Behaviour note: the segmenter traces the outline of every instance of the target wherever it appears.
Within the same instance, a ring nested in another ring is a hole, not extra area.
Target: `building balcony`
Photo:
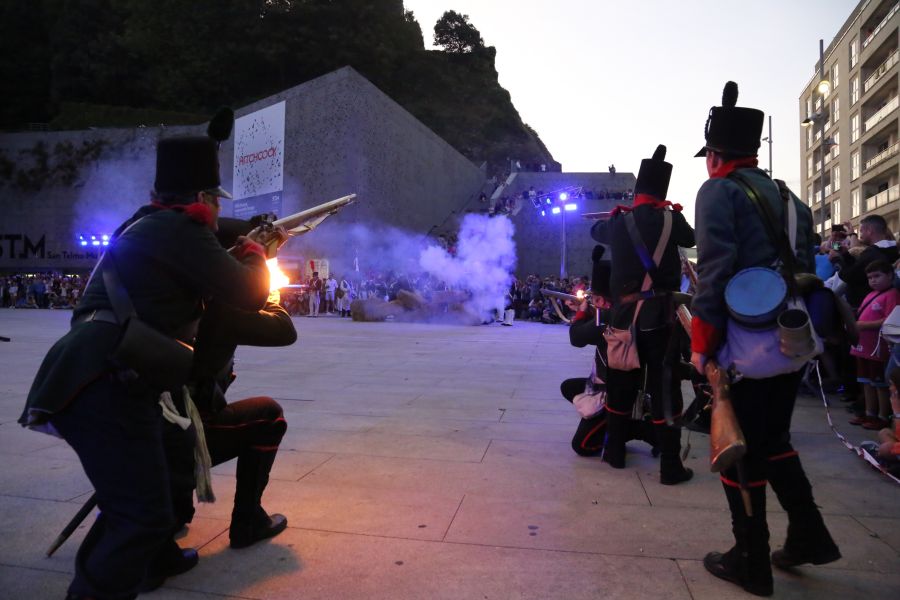
[[[866,198],[865,203],[866,211],[870,212],[891,202],[898,200],[900,197],[900,184],[897,184],[873,196]]]
[[[868,92],[893,66],[897,64],[900,59],[900,49],[893,52],[883,63],[876,68],[873,72],[865,81],[863,87],[864,93]]]
[[[862,48],[866,48],[875,38],[887,24],[893,16],[897,13],[900,8],[900,2],[896,3],[882,20],[862,42]]]
[[[873,127],[886,118],[886,117],[900,106],[900,96],[895,96],[890,100],[884,106],[867,119],[864,123],[864,132],[869,132]]]
[[[867,171],[875,167],[891,157],[897,155],[900,150],[900,142],[898,142],[879,153],[867,161],[863,170]]]

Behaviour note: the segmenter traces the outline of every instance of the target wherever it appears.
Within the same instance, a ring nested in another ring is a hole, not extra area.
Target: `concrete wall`
[[[482,171],[351,68],[344,68],[235,111],[238,117],[285,100],[285,158],[283,214],[289,214],[350,193],[357,193],[359,201],[329,220],[320,231],[355,223],[392,225],[422,236],[480,191],[485,179]],[[38,192],[21,191],[6,180],[0,180],[0,270],[91,269],[100,248],[81,248],[75,235],[109,233],[147,199],[154,179],[156,141],[162,136],[204,132],[204,126],[194,127],[0,134],[0,152],[5,159],[27,169],[35,160],[30,151],[43,142],[53,161],[53,150],[60,141],[76,147],[102,140],[103,149],[98,160],[81,165],[77,179],[71,186],[48,181]],[[317,233],[292,240],[284,250],[285,258],[306,259],[323,255],[315,240],[327,238]],[[220,156],[223,186],[231,190],[233,147],[231,139],[222,145]],[[223,216],[231,213],[227,201],[223,201]],[[25,252],[25,235],[31,245]]]
[[[624,193],[633,190],[636,178],[630,173],[594,173],[518,172],[501,194],[517,198],[522,207],[511,217],[516,228],[515,237],[518,255],[517,274],[521,277],[534,272],[543,276],[560,274],[562,246],[562,228],[563,214],[554,215],[547,209],[545,217],[527,201],[522,204],[521,194],[532,187],[538,192],[549,193],[576,186],[595,192]],[[566,273],[571,276],[591,275],[591,253],[596,243],[590,238],[590,227],[594,222],[581,217],[582,213],[608,211],[619,203],[630,204],[630,200],[595,199],[591,200],[584,199],[574,200],[579,209],[565,214],[566,234]]]

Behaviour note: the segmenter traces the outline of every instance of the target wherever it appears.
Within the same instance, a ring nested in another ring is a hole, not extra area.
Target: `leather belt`
[[[645,292],[637,292],[623,296],[619,300],[619,306],[624,305],[631,304],[643,299],[644,300],[655,297],[660,297],[670,295],[672,292],[668,290],[663,290],[657,291],[652,289]]]
[[[118,325],[119,322],[113,310],[105,309],[98,309],[78,316],[73,319],[72,325],[93,321],[99,321]]]

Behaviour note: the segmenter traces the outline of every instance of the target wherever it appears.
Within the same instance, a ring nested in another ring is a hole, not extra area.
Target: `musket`
[[[356,200],[356,194],[350,194],[339,198],[273,221],[265,221],[260,227],[265,231],[274,231],[278,228],[284,228],[290,237],[302,235],[312,231],[325,220]],[[267,238],[262,242],[266,249],[267,258],[275,258],[281,240],[276,234]]]
[[[712,472],[725,471],[733,466],[737,468],[741,494],[746,514],[752,517],[752,508],[742,460],[747,451],[746,442],[739,424],[730,399],[730,378],[728,373],[717,364],[715,360],[709,359],[705,366],[705,374],[710,384],[713,394],[713,404],[711,416],[710,441],[710,468]]]
[[[608,211],[604,212],[596,212],[582,213],[582,218],[589,220],[603,220],[611,218],[612,213]]]
[[[565,323],[570,323],[570,319],[566,318],[558,304],[559,301],[568,301],[578,303],[580,304],[584,299],[584,293],[582,289],[577,292],[580,296],[543,288],[539,291],[548,298],[555,311],[561,320]]]

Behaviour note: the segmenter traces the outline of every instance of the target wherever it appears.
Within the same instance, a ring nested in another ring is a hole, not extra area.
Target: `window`
[[[834,223],[840,223],[841,213],[841,203],[839,199],[833,200],[832,217]]]
[[[815,129],[811,126],[806,128],[807,134],[807,149],[811,149],[813,144],[813,129]]]
[[[807,191],[807,200],[808,206],[812,207],[813,201],[813,186],[812,184],[808,184]]]
[[[840,132],[836,131],[832,136],[834,143],[832,147],[831,152],[832,158],[839,156],[840,150]]]
[[[832,90],[837,89],[839,84],[839,63],[836,62],[832,67],[831,72],[831,76]]]
[[[850,143],[854,143],[859,138],[860,132],[860,116],[858,112],[851,117],[851,124]]]
[[[807,178],[808,178],[812,177],[814,173],[813,168],[813,158],[811,154],[807,159]]]
[[[837,124],[839,119],[840,111],[839,98],[836,97],[832,103],[832,110],[831,121],[835,124]]]
[[[860,213],[860,190],[861,189],[857,188],[851,191],[852,217],[857,217]]]
[[[860,175],[860,160],[859,151],[856,151],[851,154],[851,180],[856,180]]]
[[[859,58],[859,41],[858,37],[851,41],[850,46],[850,68],[855,67],[858,62]]]
[[[840,165],[835,165],[832,170],[831,178],[833,183],[833,191],[836,192],[840,189]],[[838,201],[835,201],[835,205],[839,207]]]
[[[850,106],[854,105],[859,99],[859,75],[855,75],[851,80],[850,89]]]

